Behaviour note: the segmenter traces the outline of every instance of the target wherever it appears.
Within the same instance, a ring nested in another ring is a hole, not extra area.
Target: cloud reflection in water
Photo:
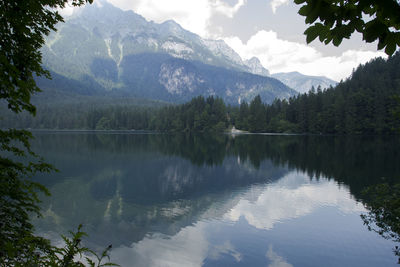
[[[228,201],[236,205],[224,205],[224,203],[216,203],[204,212],[197,223],[183,228],[173,236],[162,234],[149,234],[139,242],[133,243],[131,247],[122,246],[113,250],[111,257],[123,266],[131,266],[134,262],[134,266],[202,266],[206,260],[217,262],[225,257],[231,258],[233,262],[239,263],[244,257],[243,253],[231,241],[228,235],[222,243],[218,243],[212,238],[220,229],[234,225],[244,218],[250,226],[264,231],[273,229],[276,223],[281,223],[310,214],[322,207],[334,207],[345,214],[364,212],[363,206],[352,198],[347,187],[340,187],[335,181],[324,179],[317,181],[310,180],[306,174],[293,171],[276,182],[271,184],[254,185],[233,197],[238,199]],[[271,243],[264,255],[265,265],[288,267],[293,266],[275,251]],[[208,211],[215,209],[214,205],[229,208],[223,213],[217,213]]]

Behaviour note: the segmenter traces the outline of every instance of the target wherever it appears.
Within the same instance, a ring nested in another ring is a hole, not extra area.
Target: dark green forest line
[[[400,102],[396,98],[400,93],[400,54],[398,53],[387,60],[378,58],[364,65],[360,65],[346,81],[340,83],[335,87],[323,91],[319,88],[313,89],[307,94],[298,95],[287,100],[276,100],[272,105],[263,105],[258,97],[249,104],[241,103],[238,113],[231,117],[236,118],[235,124],[237,128],[257,132],[281,132],[304,133],[345,134],[389,134],[399,127],[400,118],[398,114]]]
[[[147,107],[125,102],[102,105],[80,103],[56,104],[42,102],[38,107],[37,117],[33,118],[28,114],[13,115],[4,106],[0,113],[2,117],[0,127],[7,127],[41,129],[76,129],[99,130],[147,130],[165,132],[221,132],[234,126],[238,129],[253,132],[333,134],[390,134],[400,127],[399,105],[400,83],[400,54],[398,53],[387,60],[379,58],[357,68],[350,78],[334,87],[324,90],[313,88],[309,93],[296,96],[286,100],[276,100],[270,105],[262,103],[260,96],[256,96],[250,103],[243,102],[238,106],[227,106],[221,98],[211,96],[207,98],[199,96],[184,104],[156,107]]]

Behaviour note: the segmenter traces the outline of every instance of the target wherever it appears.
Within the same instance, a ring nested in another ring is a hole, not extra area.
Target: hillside
[[[364,65],[360,65],[346,81],[339,83],[336,87],[325,90],[310,91],[309,93],[293,97],[286,101],[276,101],[271,105],[265,105],[259,109],[258,117],[262,118],[263,124],[255,129],[256,131],[265,132],[285,132],[339,134],[389,134],[400,128],[400,103],[399,98],[400,92],[399,88],[400,72],[400,52],[386,60],[378,57]],[[251,129],[250,116],[247,106],[241,105],[236,117],[236,128],[243,129]]]
[[[241,101],[249,101],[259,93],[264,101],[270,103],[276,98],[287,98],[297,93],[274,78],[263,76],[269,73],[256,58],[244,62],[240,56],[221,40],[208,40],[183,29],[180,25],[171,20],[160,24],[146,21],[143,17],[130,11],[123,11],[102,0],[98,4],[86,6],[67,19],[66,23],[59,25],[57,32],[50,35],[42,49],[44,66],[53,73],[53,81],[38,80],[39,87],[46,90],[51,89],[81,95],[102,95],[135,97],[179,103],[187,101],[199,95],[207,96],[212,95],[222,97],[226,103],[237,104]]]

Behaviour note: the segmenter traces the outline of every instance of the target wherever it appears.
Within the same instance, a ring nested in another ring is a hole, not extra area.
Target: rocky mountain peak
[[[256,74],[264,76],[268,76],[270,75],[269,71],[265,68],[263,66],[260,61],[257,57],[252,57],[252,58],[245,61],[245,64],[250,68],[250,72]]]

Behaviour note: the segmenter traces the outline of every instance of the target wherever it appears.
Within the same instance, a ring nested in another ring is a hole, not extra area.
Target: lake
[[[269,266],[273,267],[310,266],[397,266],[397,258],[393,252],[396,243],[368,230],[360,216],[368,212],[364,205],[363,188],[378,183],[400,181],[400,143],[398,137],[356,137],[249,135],[188,135],[64,132],[36,132],[32,148],[61,171],[34,178],[50,189],[52,196],[43,198],[42,208],[43,218],[33,220],[38,233],[49,238],[56,244],[61,244],[60,233],[64,234],[82,224],[89,237],[84,240],[86,245],[99,252],[112,243],[111,260],[123,266]]]

